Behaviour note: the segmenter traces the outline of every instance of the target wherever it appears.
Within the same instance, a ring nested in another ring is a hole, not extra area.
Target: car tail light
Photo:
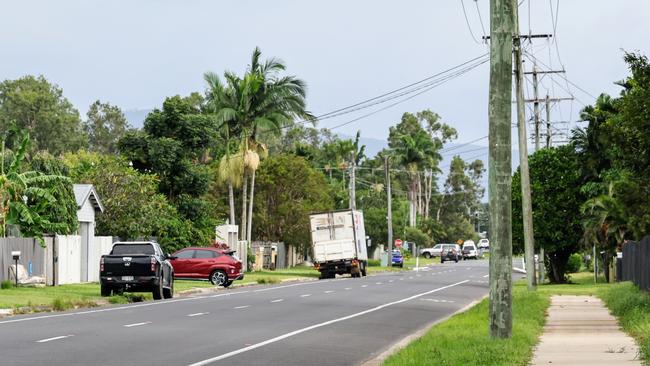
[[[105,258],[101,257],[100,262],[100,272],[103,272],[104,270],[104,259]]]
[[[155,257],[151,257],[151,271],[154,272],[155,272],[156,268],[156,261]]]

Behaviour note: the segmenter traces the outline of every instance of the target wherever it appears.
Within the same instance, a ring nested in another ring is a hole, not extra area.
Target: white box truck
[[[334,278],[336,274],[343,274],[348,273],[355,277],[365,276],[368,259],[363,214],[360,210],[341,210],[310,214],[310,221],[314,267],[321,272],[320,279]]]

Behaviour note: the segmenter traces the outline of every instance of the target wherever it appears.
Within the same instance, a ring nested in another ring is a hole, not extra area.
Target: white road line
[[[123,327],[133,327],[145,325],[150,324],[152,323],[150,321],[146,321],[146,322],[135,323],[131,324],[123,325]]]
[[[376,282],[376,285],[380,285],[383,283],[381,282]]]
[[[399,300],[384,304],[359,312],[350,315],[316,324],[281,335],[255,344],[242,348],[217,356],[194,363],[188,366],[202,366],[240,354],[249,351],[280,341],[305,332],[354,318],[380,310],[385,308],[412,300],[449,288],[468,282],[470,280],[465,280],[456,283],[418,294]]]
[[[387,282],[391,283],[395,281],[394,280],[390,280]]]
[[[489,273],[488,275],[484,275],[483,278],[485,278],[489,277]]]
[[[202,312],[198,313],[195,313],[186,315],[189,317],[193,317],[197,316],[206,315],[210,313],[208,312]]]
[[[250,305],[245,305],[243,306],[239,306],[232,308],[235,309],[242,309],[250,307]]]
[[[301,295],[301,297],[308,297],[312,295],[310,294],[305,294]]]
[[[62,339],[74,336],[72,335],[63,335],[65,336],[60,336],[49,338],[38,340],[37,339],[36,343],[43,343],[56,340]]]
[[[281,302],[284,300],[282,299],[275,299],[277,300],[272,300],[271,303],[274,303]]]
[[[352,290],[350,289],[352,288],[348,287],[343,290]]]
[[[368,286],[369,285],[363,285],[360,287],[364,288]]]
[[[329,293],[333,293],[335,291],[329,290],[323,292],[327,294]]]

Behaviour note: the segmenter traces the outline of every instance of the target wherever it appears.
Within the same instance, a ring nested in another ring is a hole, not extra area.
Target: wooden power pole
[[[531,191],[528,158],[525,107],[525,100],[523,87],[524,81],[524,74],[522,58],[521,37],[517,36],[513,38],[514,48],[515,67],[517,112],[518,142],[520,166],[520,172],[522,203],[522,213],[524,237],[524,242],[526,269],[527,287],[530,292],[536,290],[536,280],[534,258],[534,240]],[[519,27],[518,8],[517,4],[513,4],[515,15],[514,23],[515,27],[515,34],[519,35]]]
[[[350,172],[349,193],[349,208],[353,210],[356,210],[356,163],[353,156],[352,161],[350,165]]]
[[[490,0],[490,7],[490,70],[489,105],[489,188],[491,248],[489,274],[490,287],[489,300],[489,327],[491,336],[497,338],[510,338],[512,331],[512,238],[511,215],[511,131],[512,65],[513,38],[514,32],[514,0]]]

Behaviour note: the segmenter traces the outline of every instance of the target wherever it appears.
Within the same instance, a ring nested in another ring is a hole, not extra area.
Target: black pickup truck
[[[124,291],[137,292],[152,292],[155,300],[173,297],[173,268],[168,260],[173,258],[164,253],[158,244],[154,242],[115,242],[109,255],[103,255],[100,260],[100,280],[102,296],[109,296],[113,293],[120,293]]]

